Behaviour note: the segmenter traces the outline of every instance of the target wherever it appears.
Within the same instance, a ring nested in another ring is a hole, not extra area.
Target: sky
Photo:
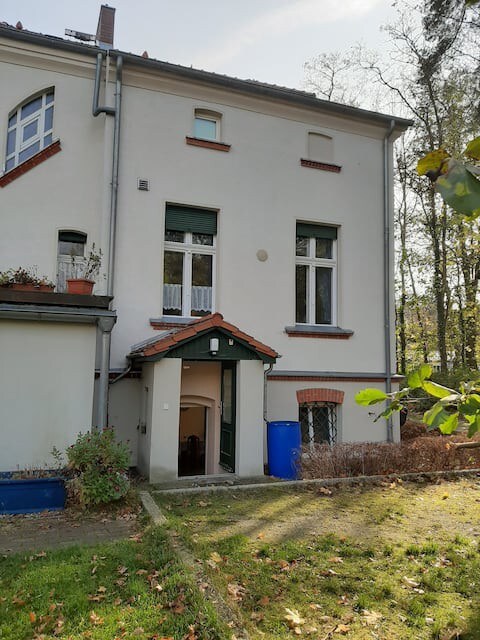
[[[245,79],[249,78],[299,89],[304,88],[303,63],[321,53],[340,50],[345,51],[360,41],[369,48],[382,50],[386,37],[379,27],[396,19],[391,0],[110,0],[110,6],[116,7],[115,28],[115,48],[140,55],[146,50],[152,58]],[[21,20],[24,29],[62,37],[66,28],[95,34],[101,0],[0,0],[0,20],[14,25]]]

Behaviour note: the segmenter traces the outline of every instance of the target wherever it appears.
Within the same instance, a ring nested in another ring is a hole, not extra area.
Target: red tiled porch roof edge
[[[239,340],[248,344],[252,349],[269,357],[277,359],[279,354],[268,346],[242,331],[237,327],[225,321],[220,313],[216,313],[204,317],[189,324],[185,328],[163,337],[159,337],[157,341],[149,344],[134,354],[138,356],[149,357],[169,350],[177,346],[185,340],[193,337],[209,329],[215,328],[224,330]]]
[[[332,402],[338,404],[342,404],[344,399],[344,392],[339,390],[322,388],[311,388],[307,389],[297,390],[296,394],[298,404],[317,402]]]

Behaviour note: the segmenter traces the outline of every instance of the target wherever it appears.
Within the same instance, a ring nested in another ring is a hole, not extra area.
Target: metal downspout
[[[391,185],[390,174],[389,149],[390,139],[395,127],[395,120],[392,119],[388,130],[383,141],[384,199],[384,253],[383,257],[384,279],[384,338],[385,360],[385,381],[386,393],[391,393],[392,388],[391,361],[391,305],[390,301],[391,297],[391,228],[390,193]],[[387,418],[387,442],[394,442],[392,418]]]
[[[95,118],[101,113],[114,116],[114,125],[113,148],[111,188],[109,224],[109,236],[107,276],[107,295],[113,297],[114,269],[117,209],[120,136],[121,96],[123,59],[120,55],[116,59],[115,107],[98,106],[103,56],[100,52],[97,56],[92,113]],[[106,330],[100,325],[102,332],[99,389],[96,417],[96,428],[102,428],[107,426],[108,414],[108,401],[110,358],[111,330]]]
[[[273,364],[270,364],[268,368],[264,371],[264,377],[263,410],[263,419],[266,425],[268,423],[267,414],[267,382],[268,384],[267,378],[268,374],[273,370]]]

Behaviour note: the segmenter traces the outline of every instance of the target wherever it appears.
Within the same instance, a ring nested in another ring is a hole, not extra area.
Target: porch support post
[[[258,360],[239,360],[237,367],[237,411],[236,434],[236,474],[244,477],[264,475],[264,426],[263,413],[264,371],[263,361]]]
[[[150,431],[150,482],[155,483],[175,480],[178,476],[179,419],[180,415],[180,401],[182,362],[181,358],[166,358],[154,363],[153,379],[151,424],[146,426]]]

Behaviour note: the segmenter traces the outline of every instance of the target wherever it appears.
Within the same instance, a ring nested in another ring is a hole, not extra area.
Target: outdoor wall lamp
[[[219,338],[211,338],[210,341],[210,351],[212,355],[216,355],[219,349]]]

